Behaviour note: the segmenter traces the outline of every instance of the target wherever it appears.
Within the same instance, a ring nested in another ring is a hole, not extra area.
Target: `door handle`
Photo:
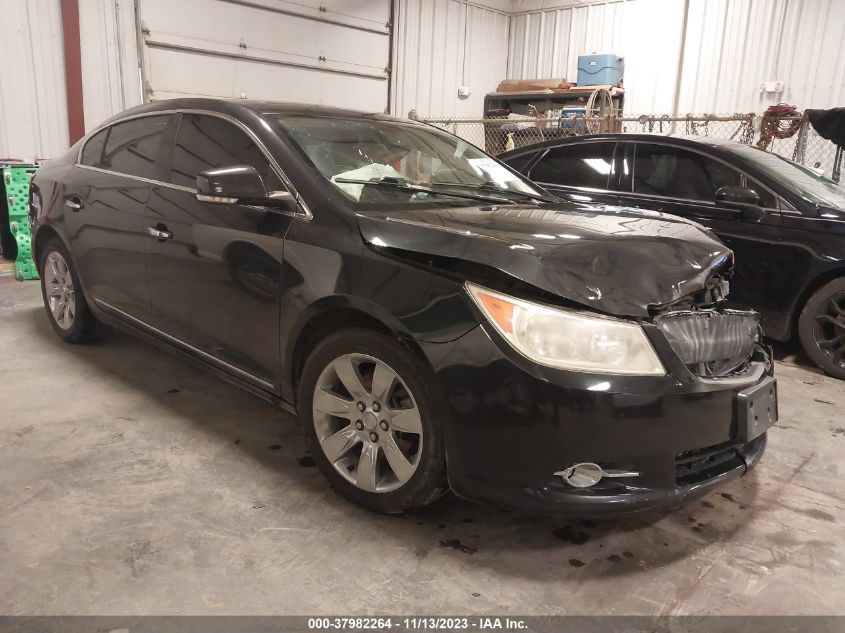
[[[162,242],[171,239],[174,234],[161,225],[155,227],[151,226],[147,227],[147,231],[150,236],[156,238],[157,240]]]
[[[84,204],[78,196],[72,196],[65,201],[65,205],[69,208],[74,211],[78,211],[84,208]]]

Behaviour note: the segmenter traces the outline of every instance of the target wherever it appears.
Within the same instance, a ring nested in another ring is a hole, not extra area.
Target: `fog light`
[[[632,471],[606,470],[597,464],[588,462],[586,463],[579,463],[554,473],[555,476],[559,476],[570,485],[577,488],[587,488],[595,485],[604,478],[612,478],[635,477],[639,476],[640,472]]]

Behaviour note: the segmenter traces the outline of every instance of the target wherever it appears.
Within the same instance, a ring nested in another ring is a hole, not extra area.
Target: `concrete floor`
[[[38,284],[0,278],[0,614],[446,613],[593,614],[845,614],[845,541],[845,383],[824,376],[789,357],[779,364],[781,418],[762,463],[750,476],[673,513],[633,520],[567,523],[521,516],[449,498],[424,514],[386,518],[356,508],[333,493],[307,457],[297,422],[278,409],[123,333],[90,347],[66,345],[52,332],[43,311]]]

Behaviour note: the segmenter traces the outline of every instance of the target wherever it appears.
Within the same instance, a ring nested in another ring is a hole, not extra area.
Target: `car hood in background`
[[[536,287],[589,307],[614,315],[649,317],[649,307],[669,303],[703,289],[714,268],[724,272],[732,265],[732,252],[701,226],[675,216],[629,208],[558,204],[542,207],[522,205],[359,213],[358,220],[363,239],[373,246],[465,260],[493,267]]]

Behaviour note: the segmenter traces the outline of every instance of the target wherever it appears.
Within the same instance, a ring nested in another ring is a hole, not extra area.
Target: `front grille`
[[[749,360],[759,339],[760,317],[758,313],[752,311],[726,310],[679,310],[662,314],[654,318],[654,322],[663,332],[673,349],[692,372],[701,376],[722,376],[742,368]]]
[[[743,460],[739,453],[743,445],[730,442],[726,442],[701,449],[692,450],[679,453],[675,456],[675,476],[676,484],[685,486],[695,484],[712,478],[744,464]]]

